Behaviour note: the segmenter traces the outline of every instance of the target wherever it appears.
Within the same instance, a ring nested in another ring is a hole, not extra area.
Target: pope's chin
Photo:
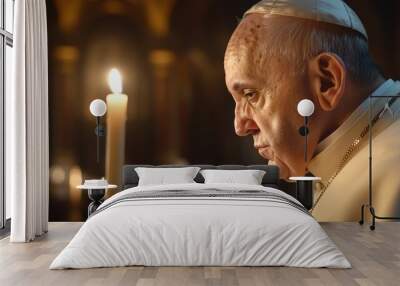
[[[279,167],[280,171],[280,178],[283,179],[287,179],[291,176],[293,172],[291,172],[290,168],[282,161],[275,154],[270,148],[259,148],[258,151],[259,155],[265,159],[268,160],[268,165],[275,165]]]

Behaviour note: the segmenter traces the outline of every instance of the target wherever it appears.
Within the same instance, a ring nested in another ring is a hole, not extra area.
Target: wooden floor
[[[168,286],[191,285],[224,285],[228,286],[241,285],[245,286],[280,285],[378,285],[386,286],[400,285],[400,223],[392,222],[380,222],[375,232],[371,232],[367,226],[360,226],[355,223],[337,223],[321,224],[352,264],[353,268],[348,270],[334,269],[311,269],[280,267],[139,267],[109,268],[78,270],[48,270],[49,264],[73,236],[80,227],[82,223],[50,223],[49,233],[31,243],[25,244],[10,244],[8,237],[0,241],[0,286],[31,285],[66,285],[70,286],[81,285],[138,285],[143,286],[164,285]]]

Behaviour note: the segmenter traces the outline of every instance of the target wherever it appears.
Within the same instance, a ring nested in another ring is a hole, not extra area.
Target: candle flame
[[[112,68],[109,73],[108,76],[108,84],[110,88],[113,93],[122,93],[122,78],[120,73],[117,68]]]

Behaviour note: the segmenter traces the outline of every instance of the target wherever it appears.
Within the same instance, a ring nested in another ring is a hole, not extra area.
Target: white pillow
[[[139,177],[138,186],[155,185],[174,184],[195,183],[194,179],[201,168],[197,167],[191,167],[169,168],[156,168],[136,167],[135,170]]]
[[[223,170],[205,169],[200,172],[204,178],[206,184],[211,183],[231,183],[240,184],[257,185],[261,185],[264,176],[266,172],[261,170]]]

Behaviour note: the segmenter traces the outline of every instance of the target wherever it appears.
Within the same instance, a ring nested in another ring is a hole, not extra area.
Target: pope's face
[[[298,130],[303,124],[303,118],[297,114],[297,104],[302,98],[307,98],[305,81],[304,76],[291,72],[290,65],[284,58],[264,58],[263,47],[268,39],[262,39],[261,27],[256,15],[251,15],[242,20],[229,42],[225,57],[225,67],[226,85],[236,104],[234,126],[238,136],[253,136],[254,146],[262,157],[279,166],[281,171],[281,177],[286,178],[291,176],[304,174],[305,167],[304,158],[304,138],[299,135]]]

